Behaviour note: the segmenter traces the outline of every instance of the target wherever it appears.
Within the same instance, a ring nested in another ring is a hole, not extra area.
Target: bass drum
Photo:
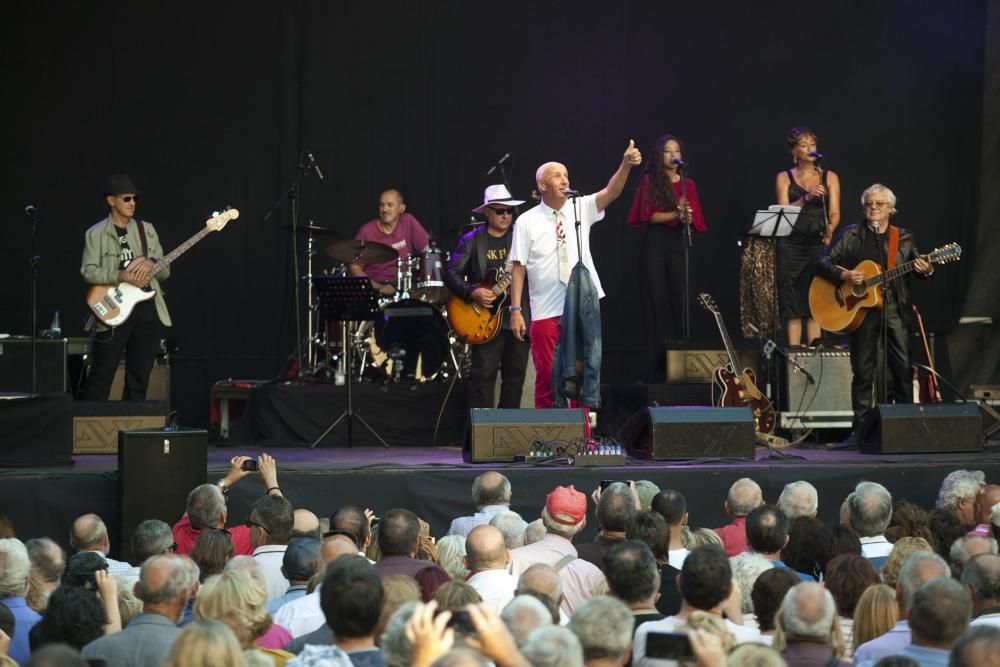
[[[364,376],[374,380],[390,381],[404,378],[422,381],[433,380],[447,364],[449,348],[448,325],[444,315],[433,305],[414,299],[387,302],[381,308],[382,316],[362,329],[363,341],[362,354],[365,359]]]

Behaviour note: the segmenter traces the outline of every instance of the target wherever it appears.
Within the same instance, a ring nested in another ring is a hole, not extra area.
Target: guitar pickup
[[[108,314],[108,310],[101,301],[99,301],[93,304],[94,309],[98,314],[99,316],[103,317]]]

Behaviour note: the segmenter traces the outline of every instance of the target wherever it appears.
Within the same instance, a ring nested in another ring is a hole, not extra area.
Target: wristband
[[[519,306],[509,306],[509,311],[513,313],[514,312],[518,312],[522,310],[523,309]]]
[[[216,484],[220,489],[223,495],[227,495],[230,491],[229,487],[225,483],[225,479],[221,479],[216,482]]]
[[[276,490],[280,491],[280,487],[276,486],[274,486],[267,489],[266,490],[266,494],[270,494],[271,491]]]

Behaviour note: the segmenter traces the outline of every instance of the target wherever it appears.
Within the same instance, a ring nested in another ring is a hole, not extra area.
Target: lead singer
[[[547,162],[536,170],[536,184],[541,197],[540,203],[520,216],[515,226],[510,258],[512,262],[511,328],[517,338],[522,341],[528,332],[521,310],[524,281],[527,275],[532,319],[530,334],[531,350],[536,373],[535,388],[535,408],[551,408],[553,403],[551,375],[554,348],[560,337],[560,318],[563,312],[569,276],[579,257],[576,238],[574,207],[567,195],[570,185],[567,167],[557,162]],[[600,299],[604,294],[591,254],[589,240],[591,226],[604,217],[604,210],[621,195],[631,169],[641,163],[641,153],[631,140],[616,171],[601,191],[578,198],[581,225],[580,232],[583,260]]]

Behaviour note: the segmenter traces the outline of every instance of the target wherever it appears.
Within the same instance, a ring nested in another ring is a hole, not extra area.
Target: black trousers
[[[113,379],[123,354],[126,360],[125,381],[123,400],[145,401],[148,382],[156,356],[160,349],[161,327],[153,299],[138,304],[129,318],[121,325],[106,331],[99,331],[94,334],[92,349],[90,370],[81,393],[81,400],[100,401],[108,400]]]
[[[498,370],[501,374],[500,408],[519,408],[530,347],[528,342],[517,340],[510,329],[502,328],[494,339],[485,344],[472,346],[468,402],[469,408],[494,408],[494,390]]]
[[[850,349],[852,373],[852,404],[855,428],[860,425],[876,399],[901,403],[912,403],[912,371],[909,353],[909,332],[897,304],[892,302],[883,310],[870,310],[861,326],[850,335]],[[883,362],[880,342],[883,316],[887,321],[887,344],[889,380],[887,384],[888,396],[878,398],[877,393],[881,391]]]
[[[662,383],[665,367],[665,341],[680,339],[683,335],[684,277],[684,233],[682,228],[656,224],[647,226],[640,254],[640,289],[643,329],[647,355],[647,371],[651,378]]]

